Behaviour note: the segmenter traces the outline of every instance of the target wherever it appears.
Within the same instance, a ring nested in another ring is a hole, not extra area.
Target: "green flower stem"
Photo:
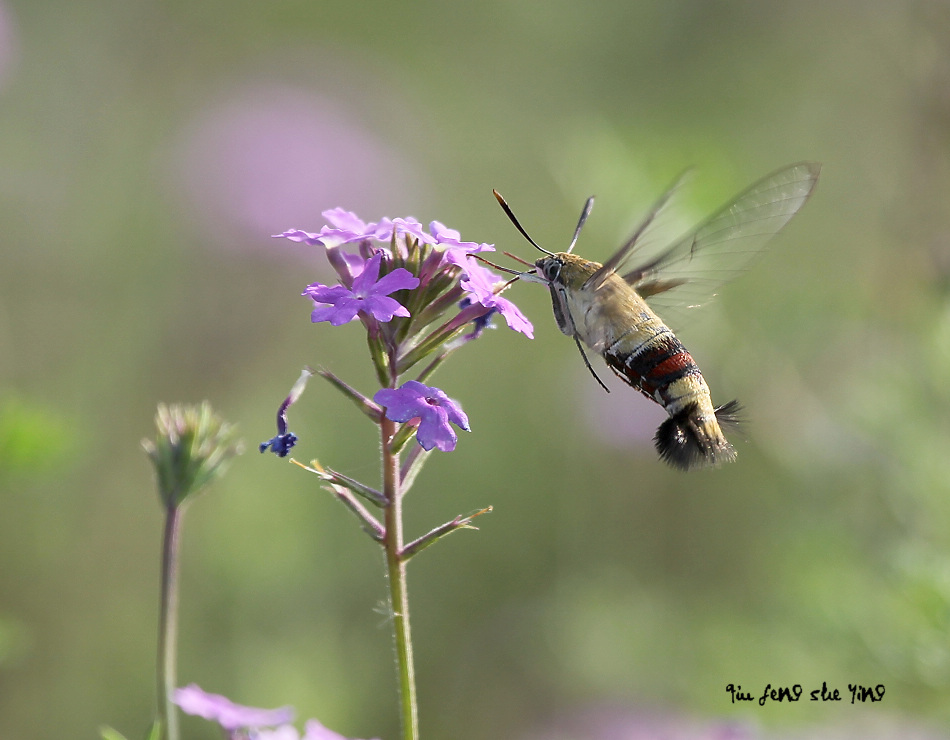
[[[393,452],[391,444],[397,428],[396,423],[384,417],[381,422],[383,461],[383,492],[388,502],[385,511],[385,534],[383,539],[389,583],[394,635],[396,651],[402,725],[402,740],[418,740],[418,716],[406,581],[406,563],[403,556],[402,498],[399,455]]]
[[[178,740],[179,736],[177,711],[172,699],[176,684],[176,667],[178,612],[179,547],[182,507],[172,504],[165,507],[166,515],[163,541],[157,667],[157,711],[162,740]]]

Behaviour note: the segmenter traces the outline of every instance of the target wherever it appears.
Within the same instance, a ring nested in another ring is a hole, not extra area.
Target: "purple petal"
[[[338,247],[328,247],[326,250],[326,255],[329,262],[339,276],[343,285],[348,289],[352,287],[354,277],[362,272],[366,261],[361,255],[345,252]]]
[[[533,338],[533,326],[515,304],[495,292],[496,285],[500,282],[500,278],[490,270],[477,263],[473,258],[466,257],[462,265],[466,272],[467,278],[460,281],[460,286],[469,293],[471,300],[489,308],[495,308],[503,317],[510,328]]]
[[[298,242],[302,242],[312,246],[324,245],[320,238],[320,234],[313,233],[292,229],[279,234],[273,235],[273,238],[286,238],[291,241]]]
[[[371,224],[372,232],[366,234],[379,242],[390,242],[394,232],[394,225],[393,221],[387,218],[382,218],[378,224]]]
[[[387,322],[392,320],[396,316],[406,317],[410,316],[410,312],[395,299],[385,296],[370,295],[370,296],[362,300],[360,310],[373,316],[378,320],[382,322]]]
[[[406,233],[411,235],[421,243],[436,244],[437,240],[425,232],[421,223],[413,218],[410,217],[406,218],[397,218],[392,221],[397,235]]]
[[[229,731],[249,727],[270,727],[284,724],[293,721],[294,711],[290,706],[269,710],[238,705],[223,696],[205,692],[194,683],[186,687],[175,689],[173,700],[184,712],[217,722],[223,728]]]
[[[417,431],[416,439],[427,452],[435,447],[442,451],[454,451],[457,440],[457,435],[449,424],[448,415],[445,409],[439,406],[430,406],[423,415]]]
[[[337,309],[335,305],[318,304],[311,313],[311,323],[317,323],[326,321],[329,322],[337,315]]]
[[[423,385],[414,381],[409,381],[398,389],[380,389],[373,397],[374,401],[386,408],[386,417],[394,421],[405,422],[420,416],[425,409],[426,404],[421,396],[411,388],[407,388],[410,384]]]
[[[491,306],[484,300],[490,300],[494,295],[494,286],[502,280],[489,269],[484,267],[472,258],[467,257],[463,267],[468,277],[460,282],[461,287],[477,296],[480,302],[484,305]]]
[[[458,403],[451,399],[446,398],[446,402],[442,406],[446,411],[449,420],[465,431],[471,431],[468,418]]]
[[[448,248],[444,254],[444,261],[448,263],[453,264],[461,268],[467,276],[467,269],[469,258],[467,252],[461,249],[453,248]]]
[[[504,318],[509,328],[524,334],[529,338],[533,340],[533,325],[514,303],[507,299],[496,296],[494,302],[494,306]]]
[[[420,282],[418,278],[412,275],[409,271],[404,268],[397,268],[392,271],[378,280],[370,290],[373,294],[382,295],[387,295],[398,290],[407,289],[413,289],[419,286]]]
[[[377,282],[379,274],[382,257],[382,253],[376,252],[366,263],[361,273],[354,279],[352,292],[357,295],[364,296],[368,294]]]
[[[334,314],[328,319],[332,326],[339,326],[348,323],[356,318],[358,313],[363,308],[363,301],[353,298],[349,298],[341,301],[336,304]]]
[[[365,234],[367,229],[365,222],[358,218],[355,213],[339,207],[333,209],[322,212],[323,217],[337,229],[349,231],[356,233]]]
[[[317,303],[334,304],[341,300],[352,296],[352,292],[342,285],[328,286],[319,283],[315,283],[308,286],[302,294],[313,299]]]
[[[429,226],[429,230],[435,239],[437,243],[449,248],[453,248],[464,253],[473,253],[485,251],[495,251],[494,245],[482,243],[460,241],[460,233],[456,230],[447,228],[440,222],[436,221],[432,221]]]

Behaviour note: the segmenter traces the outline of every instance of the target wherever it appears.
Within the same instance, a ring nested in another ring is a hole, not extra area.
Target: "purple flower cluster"
[[[316,233],[293,229],[274,236],[324,248],[342,283],[333,287],[318,283],[310,284],[302,294],[312,299],[315,306],[310,318],[314,323],[327,321],[336,326],[350,322],[362,313],[366,317],[371,316],[380,322],[389,322],[395,317],[409,317],[408,309],[389,296],[394,292],[419,288],[422,279],[428,282],[454,265],[464,277],[459,283],[470,304],[478,304],[489,310],[484,313],[500,313],[511,328],[533,339],[533,326],[512,302],[494,293],[504,283],[499,277],[473,259],[468,255],[495,250],[492,244],[462,241],[459,232],[433,220],[427,233],[421,223],[412,218],[383,219],[378,222],[365,223],[352,212],[337,208],[322,213],[329,223]],[[380,272],[384,261],[393,264],[406,257],[410,245],[431,247],[430,258],[418,277],[403,267],[390,267],[380,279]],[[358,253],[342,251],[341,245],[358,244]]]
[[[533,326],[516,305],[499,294],[506,287],[504,281],[472,255],[494,250],[493,245],[462,240],[460,233],[435,220],[426,228],[414,218],[385,219],[368,223],[340,207],[323,213],[328,223],[317,233],[293,229],[274,236],[323,248],[340,281],[336,286],[312,282],[302,293],[313,301],[311,321],[339,326],[359,319],[367,330],[371,353],[382,388],[371,399],[338,385],[367,411],[407,425],[425,450],[453,451],[458,438],[452,425],[469,432],[469,422],[461,407],[440,389],[421,382],[453,351],[480,336],[495,314],[500,314],[510,328],[533,339]],[[283,457],[297,441],[286,425],[286,409],[300,394],[292,392],[278,411],[278,435],[260,446],[262,452],[268,449]],[[434,357],[416,379],[403,380],[404,374],[423,359]]]

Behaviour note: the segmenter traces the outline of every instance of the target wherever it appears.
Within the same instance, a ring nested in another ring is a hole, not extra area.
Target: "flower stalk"
[[[179,740],[178,719],[172,699],[176,687],[177,669],[178,601],[180,527],[182,510],[179,506],[167,506],[162,547],[159,627],[157,655],[157,717],[164,740]]]
[[[221,473],[230,459],[240,451],[240,444],[233,441],[233,427],[225,423],[213,413],[209,404],[205,402],[199,406],[160,405],[156,416],[157,436],[155,441],[143,440],[143,447],[155,466],[160,498],[165,512],[160,590],[160,607],[156,673],[157,695],[156,717],[161,740],[179,740],[177,715],[173,702],[176,685],[176,669],[178,614],[179,552],[180,533],[185,504]]]
[[[402,492],[400,482],[400,456],[390,448],[396,432],[396,423],[386,418],[381,424],[383,475],[384,479],[383,492],[388,502],[385,511],[385,533],[382,543],[385,553],[397,664],[397,674],[400,691],[400,702],[402,733],[403,740],[416,740],[418,736],[418,713],[406,574],[406,561],[403,554]]]
[[[458,233],[433,220],[427,230],[416,219],[385,219],[367,224],[348,211],[337,209],[323,212],[329,223],[318,234],[293,229],[276,236],[323,248],[340,281],[337,285],[309,284],[303,294],[314,302],[310,320],[340,326],[358,320],[365,330],[368,353],[380,390],[366,395],[325,369],[316,371],[348,398],[379,428],[382,484],[377,489],[317,463],[300,466],[312,473],[357,516],[366,532],[381,545],[384,555],[395,646],[402,740],[416,740],[420,737],[407,586],[407,562],[416,554],[455,530],[472,527],[471,520],[492,508],[458,516],[405,545],[402,502],[433,449],[450,453],[457,445],[456,429],[470,431],[469,421],[461,406],[438,387],[423,384],[448,357],[480,336],[496,314],[502,316],[509,327],[530,337],[534,328],[514,304],[499,295],[504,282],[469,255],[494,249],[491,245],[461,241]],[[298,439],[286,426],[286,409],[300,394],[293,391],[279,408],[277,437],[261,445],[261,452],[270,449],[282,457]],[[371,509],[382,508],[379,519]],[[424,361],[421,371],[413,367]]]

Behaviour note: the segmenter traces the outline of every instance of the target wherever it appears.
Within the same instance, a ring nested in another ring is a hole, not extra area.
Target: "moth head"
[[[564,263],[559,255],[550,255],[538,259],[535,263],[535,272],[545,282],[549,284],[557,282],[560,278],[562,268]]]

